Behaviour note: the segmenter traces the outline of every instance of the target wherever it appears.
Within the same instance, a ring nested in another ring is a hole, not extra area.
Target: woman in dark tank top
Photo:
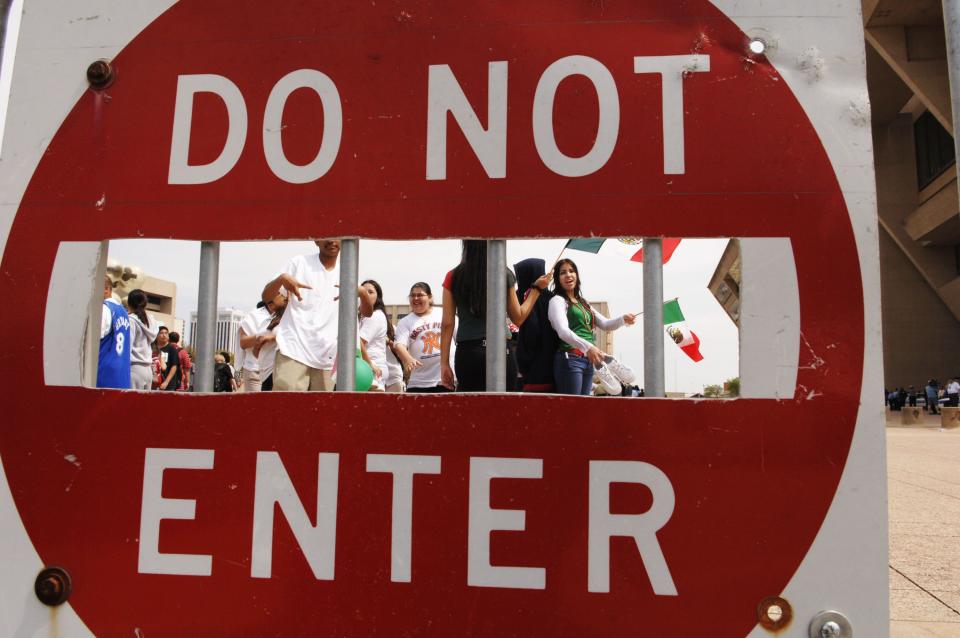
[[[486,279],[487,265],[485,240],[464,240],[461,263],[446,275],[443,287],[443,320],[441,336],[441,378],[445,381],[453,382],[453,371],[448,364],[448,357],[453,340],[454,326],[459,318],[456,340],[457,347],[454,364],[459,391],[480,392],[486,389],[485,350],[487,345],[486,324]],[[518,301],[515,288],[516,280],[512,272],[506,269],[504,275],[507,279],[507,314],[514,325],[521,326],[529,315],[539,295],[549,285],[549,277],[545,274],[534,282],[534,290],[522,304]],[[507,349],[507,391],[516,391],[516,362],[512,352]],[[507,320],[504,316],[504,333],[491,338],[491,345],[507,348]]]

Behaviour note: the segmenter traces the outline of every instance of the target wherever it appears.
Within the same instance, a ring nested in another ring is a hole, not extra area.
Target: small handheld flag
[[[570,239],[565,246],[565,249],[577,250],[596,254],[611,255],[622,257],[634,262],[643,262],[643,254],[642,239],[634,237],[623,237],[619,238],[584,238]],[[667,263],[681,241],[681,238],[662,238],[663,264]]]
[[[700,362],[703,358],[699,351],[700,341],[696,334],[689,330],[677,299],[673,299],[664,303],[663,308],[663,320],[666,333],[684,352],[693,362]]]

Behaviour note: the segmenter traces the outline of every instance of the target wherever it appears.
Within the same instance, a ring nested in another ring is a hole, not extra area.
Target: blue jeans
[[[588,396],[592,394],[592,384],[594,372],[593,366],[586,357],[572,355],[559,350],[555,355],[554,362],[554,376],[556,391],[561,394],[582,395]]]

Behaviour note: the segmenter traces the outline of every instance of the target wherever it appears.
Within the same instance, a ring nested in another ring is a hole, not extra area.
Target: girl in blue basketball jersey
[[[105,277],[104,288],[104,299],[101,320],[100,344],[97,377],[97,388],[131,389],[130,353],[130,322],[126,309],[112,298],[113,284],[109,277]]]

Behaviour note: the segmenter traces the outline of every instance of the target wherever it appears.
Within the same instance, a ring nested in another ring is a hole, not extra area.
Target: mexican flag
[[[673,299],[664,303],[663,308],[663,320],[666,333],[694,362],[700,362],[703,358],[699,351],[700,339],[687,326],[677,299]]]
[[[572,239],[567,242],[565,249],[579,250],[596,254],[611,255],[624,258],[630,261],[643,262],[643,254],[642,239],[637,237],[622,237],[620,238],[586,238]],[[664,265],[668,262],[681,240],[680,238],[662,238],[663,261]]]

